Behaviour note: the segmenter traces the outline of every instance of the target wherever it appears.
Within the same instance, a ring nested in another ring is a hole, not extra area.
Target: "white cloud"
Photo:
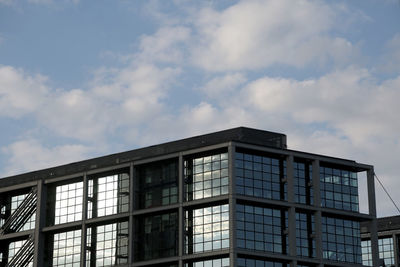
[[[336,37],[329,34],[335,25],[335,20],[340,10],[319,1],[295,1],[285,0],[279,1],[257,0],[242,1],[220,12],[209,8],[201,10],[194,21],[194,27],[197,34],[197,43],[193,44],[193,63],[207,70],[216,71],[255,69],[270,66],[274,64],[286,64],[291,66],[300,67],[320,61],[348,61],[347,56],[352,55],[357,49],[348,41],[340,37]]]
[[[0,117],[10,117],[17,118],[35,111],[41,106],[43,105],[45,97],[49,91],[46,85],[46,77],[39,75],[32,76],[25,73],[23,70],[14,68],[9,66],[0,66]]]
[[[91,149],[88,147],[81,145],[63,145],[51,147],[47,147],[41,144],[38,140],[32,139],[28,139],[26,140],[21,140],[13,143],[2,149],[2,152],[8,156],[8,163],[4,174],[9,175],[46,168],[81,160],[86,158]]]
[[[186,27],[179,26],[175,27],[163,27],[157,30],[156,34],[150,35],[141,36],[140,47],[141,52],[137,56],[138,60],[146,62],[150,61],[153,62],[157,61],[161,62],[170,63],[178,63],[183,61],[185,57],[184,51],[186,50],[183,44],[187,43],[190,37],[190,29]]]
[[[231,93],[234,93],[235,89],[236,89],[241,85],[247,81],[247,79],[244,74],[240,73],[235,73],[231,74],[227,74],[222,76],[218,76],[210,80],[201,88],[199,88],[209,96],[213,98]]]

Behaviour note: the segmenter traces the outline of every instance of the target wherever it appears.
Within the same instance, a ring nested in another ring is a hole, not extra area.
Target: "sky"
[[[288,148],[349,159],[362,163],[374,165],[376,173],[399,206],[400,167],[400,2],[396,0],[339,0],[335,1],[301,0],[196,1],[60,0],[0,0],[0,178],[90,158],[240,126],[285,133],[288,139]],[[379,216],[400,215],[380,187],[376,185]],[[360,175],[360,194],[365,193],[365,179]],[[365,201],[361,198],[361,209],[365,208]]]

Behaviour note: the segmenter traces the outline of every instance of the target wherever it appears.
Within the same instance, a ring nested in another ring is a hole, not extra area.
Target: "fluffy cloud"
[[[90,150],[88,147],[81,145],[65,145],[50,147],[43,146],[37,139],[28,139],[15,142],[2,149],[2,152],[9,156],[8,164],[4,172],[5,175],[9,175],[21,172],[30,171],[68,163],[84,159],[89,154]]]
[[[384,48],[384,54],[382,57],[382,63],[380,68],[384,71],[390,72],[399,73],[400,67],[400,33],[397,33],[394,37],[387,42]]]
[[[39,75],[32,76],[23,72],[23,70],[14,68],[10,66],[0,66],[0,116],[4,116],[17,118],[37,110],[44,103],[44,99],[49,90],[46,85],[46,77]]]
[[[323,63],[330,60],[340,62],[349,60],[348,56],[353,54],[357,49],[348,41],[340,37],[336,37],[329,33],[334,27],[339,10],[320,1],[292,1],[288,0],[278,1],[250,0],[252,1],[242,1],[220,12],[209,8],[204,9],[195,17],[194,26],[199,41],[193,46],[193,63],[205,69],[213,71],[236,70],[254,69],[270,66],[274,64],[286,64],[290,66],[302,67],[308,64]]]

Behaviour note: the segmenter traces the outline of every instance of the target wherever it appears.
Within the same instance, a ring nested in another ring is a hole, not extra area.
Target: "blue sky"
[[[0,0],[0,177],[57,165],[186,137],[239,126],[253,127],[287,134],[289,148],[353,159],[372,165],[399,204],[400,170],[400,106],[400,3],[396,0],[316,1],[307,0],[191,1],[160,1]],[[379,216],[394,215],[396,211],[382,191],[377,188]]]

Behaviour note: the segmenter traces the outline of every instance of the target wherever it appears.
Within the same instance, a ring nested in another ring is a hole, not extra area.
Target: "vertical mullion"
[[[178,249],[179,263],[179,267],[183,267],[183,264],[182,257],[184,254],[184,215],[183,208],[184,190],[184,186],[183,182],[184,178],[184,166],[183,157],[182,153],[179,154],[178,167],[178,200],[179,204],[178,221]]]
[[[34,237],[34,250],[33,267],[45,266],[44,265],[45,235],[41,231],[45,225],[46,219],[46,205],[47,187],[44,183],[43,180],[39,180],[37,184],[37,190],[36,195],[37,193],[36,214],[35,226]]]
[[[87,242],[86,238],[87,232],[86,220],[88,216],[87,215],[88,211],[87,206],[88,208],[88,180],[87,175],[88,174],[84,173],[83,178],[83,191],[82,214],[81,235],[81,247],[80,262],[80,266],[82,267],[86,266],[86,254],[87,246],[86,242]]]
[[[134,237],[135,239],[134,232],[135,229],[134,224],[134,219],[133,212],[135,208],[135,202],[136,198],[135,185],[136,178],[134,164],[132,163],[130,164],[129,173],[129,211],[128,232],[128,264],[132,264],[134,259],[133,255],[134,253]]]
[[[288,255],[294,257],[295,257],[297,253],[296,248],[296,214],[295,207],[292,205],[288,210],[288,242],[289,248]],[[287,192],[287,198],[289,203],[293,204],[295,199],[294,180],[294,159],[293,155],[289,155],[286,159],[286,170]],[[291,267],[297,266],[297,263],[294,259],[291,263]]]

